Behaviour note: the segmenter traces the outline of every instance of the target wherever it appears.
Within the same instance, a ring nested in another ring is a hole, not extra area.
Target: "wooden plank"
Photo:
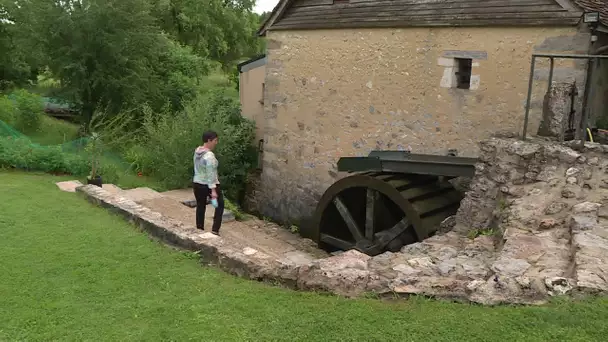
[[[457,3],[486,3],[490,1],[499,1],[506,4],[518,4],[536,1],[539,0],[349,0],[350,4],[354,4],[359,5],[359,4],[384,5],[393,3],[404,4],[410,4],[414,3],[418,4],[422,3],[427,4],[444,3],[448,2]],[[547,3],[554,3],[556,0],[543,0]]]
[[[554,0],[351,0],[347,3],[335,3],[331,0],[297,0],[285,10],[284,14],[272,25],[272,29],[327,28],[386,27],[429,26],[485,26],[493,24],[504,26],[532,25],[567,26],[576,24],[580,19],[580,13],[569,11]],[[563,18],[562,25],[557,22],[558,18]],[[384,21],[395,22],[393,26]],[[407,26],[403,21],[411,21]],[[353,20],[356,24],[347,24]],[[474,21],[468,24],[463,21]],[[514,20],[508,24],[507,20]],[[485,14],[480,16],[474,15]]]
[[[566,12],[555,12],[550,15],[541,16],[537,13],[506,13],[487,15],[489,14],[460,14],[456,15],[452,14],[422,15],[421,16],[404,14],[399,15],[393,14],[386,16],[381,16],[367,17],[364,15],[353,15],[346,17],[331,18],[331,21],[326,23],[331,25],[344,24],[350,23],[356,21],[356,23],[387,22],[410,21],[410,22],[425,21],[438,23],[449,22],[458,22],[481,20],[500,20],[535,19],[540,20],[562,18],[571,18],[571,14]],[[315,18],[288,18],[281,21],[277,26],[286,25],[310,24],[319,23],[319,17]],[[319,16],[326,20],[331,16]]]
[[[404,232],[409,227],[410,223],[407,217],[405,217],[391,228],[382,232],[379,236],[379,238],[374,245],[376,247],[380,247],[383,249],[392,241]]]
[[[336,196],[333,201],[338,211],[341,215],[345,222],[349,230],[357,242],[364,240],[364,238],[357,224],[354,220],[348,209],[344,204],[339,196]]]
[[[416,2],[409,4],[405,4],[394,2],[381,6],[376,4],[367,4],[351,5],[337,4],[328,6],[298,7],[291,8],[286,11],[286,16],[305,13],[314,14],[324,13],[327,11],[333,11],[346,12],[353,11],[371,13],[378,11],[397,10],[402,11],[425,10],[438,9],[471,8],[475,9],[480,8],[504,7],[511,8],[516,11],[521,7],[540,6],[549,6],[561,10],[565,10],[554,2],[547,2],[547,0],[517,0],[522,2],[516,6],[505,4],[505,1],[499,0],[490,0],[482,3],[476,2],[443,2],[428,4],[423,4]]]
[[[352,21],[339,23],[327,22],[297,23],[281,23],[271,28],[276,31],[291,30],[331,29],[353,29],[376,28],[395,28],[418,27],[513,27],[528,26],[561,27],[576,26],[581,19],[577,17],[561,18],[546,17],[548,18],[525,18],[515,19],[511,18],[501,19],[479,19],[473,20],[445,19],[438,21],[433,18],[417,18],[417,20],[398,20],[359,22]]]
[[[329,5],[333,5],[333,0],[298,0],[291,6],[294,7],[303,7],[310,6]]]
[[[366,205],[366,213],[365,232],[365,236],[368,240],[373,241],[374,231],[375,207],[377,200],[377,191],[373,189],[367,188]]]
[[[538,12],[531,8],[526,11],[516,12],[512,12],[507,8],[495,10],[486,9],[468,10],[457,9],[449,10],[430,10],[413,12],[403,11],[378,12],[371,16],[367,13],[363,12],[357,13],[336,13],[332,11],[327,11],[327,13],[312,15],[289,16],[280,22],[311,21],[317,21],[352,20],[367,19],[371,20],[375,19],[380,20],[384,18],[396,18],[402,16],[413,17],[411,18],[434,16],[435,18],[445,16],[456,16],[460,17],[472,15],[479,15],[480,18],[496,18],[502,15],[508,15],[515,18],[523,16],[529,16],[538,18],[549,17],[553,17],[556,13],[565,15],[570,17],[570,13],[559,10],[554,11],[549,10]]]
[[[349,242],[326,234],[320,234],[320,241],[338,248],[344,251],[347,251],[351,249],[354,249],[355,245]]]
[[[517,17],[530,14],[536,17],[547,17],[552,16],[557,13],[565,14],[570,16],[570,13],[553,7],[549,8],[544,8],[543,11],[538,11],[539,6],[531,6],[516,12],[509,8],[504,7],[500,8],[459,9],[421,10],[411,11],[405,10],[376,12],[371,16],[365,12],[347,12],[327,11],[322,14],[302,14],[286,16],[281,22],[292,22],[300,20],[312,20],[316,21],[342,19],[343,20],[354,20],[359,18],[372,19],[379,19],[383,17],[395,17],[404,16],[413,17],[458,15],[460,17],[470,15],[479,15],[488,18],[495,18],[501,15],[509,15],[513,17]]]
[[[268,18],[264,22],[261,28],[255,33],[259,36],[265,36],[267,30],[274,25],[274,23],[281,19],[292,4],[293,4],[294,0],[281,0],[275,7]]]

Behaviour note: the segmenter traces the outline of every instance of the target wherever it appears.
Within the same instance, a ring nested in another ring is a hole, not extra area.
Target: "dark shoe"
[[[199,230],[204,231],[204,228],[200,228],[198,227],[195,229]]]
[[[219,232],[213,231],[212,230],[212,234],[217,235],[215,236],[219,236]]]

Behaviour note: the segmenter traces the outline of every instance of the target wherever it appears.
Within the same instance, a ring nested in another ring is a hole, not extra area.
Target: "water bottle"
[[[216,198],[212,198],[210,202],[213,207],[216,208],[218,207],[218,203]]]

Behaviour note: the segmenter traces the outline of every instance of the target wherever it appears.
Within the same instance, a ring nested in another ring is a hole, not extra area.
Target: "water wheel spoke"
[[[371,188],[367,188],[366,195],[366,210],[365,233],[365,238],[369,240],[373,240],[374,228],[375,208],[377,196],[377,191]]]
[[[365,239],[361,232],[360,228],[353,218],[348,209],[343,202],[339,196],[336,196],[333,201],[338,211],[342,217],[346,224],[353,237],[356,241],[360,241]]]
[[[338,248],[345,251],[349,250],[355,247],[352,243],[326,234],[321,234],[320,237],[320,241],[322,242]]]
[[[375,235],[378,237],[374,246],[375,248],[379,248],[383,249],[392,241],[400,235],[405,232],[408,227],[410,223],[407,217],[405,217],[391,228]]]

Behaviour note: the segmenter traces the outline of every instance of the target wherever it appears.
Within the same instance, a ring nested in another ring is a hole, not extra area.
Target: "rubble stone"
[[[539,227],[539,229],[544,229],[542,230],[551,229],[557,226],[559,223],[554,219],[548,218],[550,219],[545,219],[541,220]]]

